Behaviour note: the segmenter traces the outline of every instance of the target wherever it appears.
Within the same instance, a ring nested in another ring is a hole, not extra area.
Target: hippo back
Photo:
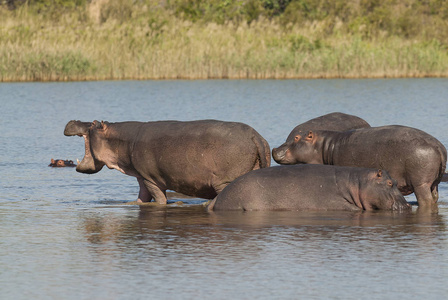
[[[322,130],[343,131],[362,128],[367,128],[372,127],[364,120],[356,116],[343,113],[339,112],[333,112],[310,120],[295,127],[288,136],[287,141],[293,140],[296,135],[302,132],[307,132],[311,130]]]

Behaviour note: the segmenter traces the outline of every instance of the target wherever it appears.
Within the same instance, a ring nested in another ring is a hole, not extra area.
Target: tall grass
[[[352,78],[375,77],[448,77],[448,46],[437,39],[410,38],[379,34],[366,38],[362,32],[343,30],[343,26],[328,23],[326,19],[306,24],[283,24],[277,19],[268,19],[261,16],[249,23],[228,20],[220,24],[213,22],[195,22],[179,17],[157,4],[146,3],[137,7],[126,5],[127,1],[106,1],[100,13],[93,14],[88,5],[55,13],[38,13],[27,5],[12,11],[0,8],[0,81],[38,81],[128,79],[156,79],[251,78]],[[331,24],[332,34],[326,33]],[[118,7],[107,6],[108,2]]]

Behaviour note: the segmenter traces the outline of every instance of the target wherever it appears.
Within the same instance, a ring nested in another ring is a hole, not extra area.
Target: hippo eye
[[[390,180],[388,180],[387,183],[387,185],[392,187],[393,186],[393,182]]]
[[[294,138],[295,142],[298,142],[300,140],[300,136],[299,135],[295,136],[295,140]]]

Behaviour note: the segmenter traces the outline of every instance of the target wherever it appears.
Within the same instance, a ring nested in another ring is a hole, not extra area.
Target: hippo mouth
[[[403,196],[402,196],[394,200],[392,207],[392,211],[403,212],[412,210],[412,209],[411,205],[407,202]]]
[[[89,131],[92,124],[91,122],[84,122],[72,120],[73,121],[68,122],[66,126],[64,131],[64,135],[69,136],[74,136],[76,135],[84,138],[85,146],[85,155],[81,162],[78,160],[78,165],[75,170],[78,172],[90,174],[96,173],[100,171],[104,165],[96,160],[93,156],[91,151]]]
[[[85,155],[81,162],[78,160],[78,166],[76,167],[76,171],[81,173],[92,174],[96,173],[100,171],[104,165],[105,164],[98,163],[96,159],[95,160],[93,156],[90,149],[90,144],[89,140],[88,135],[83,135],[83,136],[85,143]]]

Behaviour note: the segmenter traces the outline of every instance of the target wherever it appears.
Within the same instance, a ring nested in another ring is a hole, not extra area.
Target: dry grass
[[[382,37],[366,40],[356,35],[341,32],[330,36],[322,34],[326,26],[324,21],[303,26],[290,26],[286,29],[274,22],[260,19],[249,26],[245,23],[217,25],[213,23],[199,24],[181,20],[155,7],[144,7],[132,18],[132,22],[121,22],[115,17],[102,22],[98,13],[95,18],[89,18],[89,11],[70,11],[53,19],[29,12],[26,7],[14,12],[0,10],[0,81],[48,81],[126,79],[161,79],[248,78],[252,79],[265,78],[353,78],[376,77],[448,77],[448,49],[435,40],[427,41],[412,40],[395,37]]]

